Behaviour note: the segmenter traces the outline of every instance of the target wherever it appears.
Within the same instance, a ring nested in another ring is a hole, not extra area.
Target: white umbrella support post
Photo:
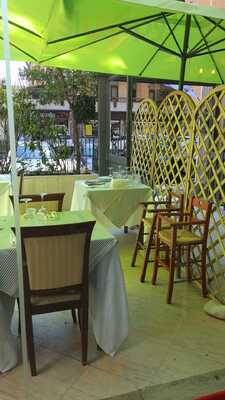
[[[10,141],[11,159],[11,171],[12,189],[14,204],[15,227],[16,235],[17,266],[18,270],[19,288],[20,310],[21,326],[21,330],[22,350],[23,364],[26,377],[28,373],[28,362],[26,340],[25,341],[26,333],[25,317],[24,306],[24,288],[23,281],[22,262],[21,239],[20,229],[19,198],[18,184],[17,180],[16,161],[16,145],[15,132],[14,115],[12,91],[11,81],[10,66],[10,57],[9,34],[8,22],[7,5],[7,0],[1,0],[2,9],[3,29],[3,37],[4,55],[6,71],[6,89],[7,99],[8,121],[9,137]]]

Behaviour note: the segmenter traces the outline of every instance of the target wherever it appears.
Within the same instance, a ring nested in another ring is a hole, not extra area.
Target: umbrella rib
[[[139,74],[139,76],[143,76],[142,75],[146,69],[151,63],[154,59],[158,53],[159,51],[159,47],[155,52],[150,58],[148,62],[146,63],[144,67]],[[172,32],[174,32],[176,28],[182,20],[184,16],[183,14],[180,19],[179,19],[175,25],[172,30],[174,31]],[[169,33],[162,42],[162,45],[164,45],[164,44],[168,39],[170,35],[170,33]]]
[[[117,28],[120,24],[125,25],[129,25],[129,24],[141,21],[150,20],[155,18],[156,17],[161,15],[161,13],[157,14],[151,15],[149,15],[145,17],[139,18],[133,20],[122,22],[119,24],[114,24],[96,29],[85,32],[80,32],[82,33],[72,35],[57,39],[49,41],[46,43],[49,45],[57,43],[64,41],[70,40],[75,38],[89,35],[100,32],[108,30],[115,28]],[[169,15],[171,14],[169,13],[168,13]]]
[[[124,32],[115,32],[115,33],[105,36],[102,38],[94,40],[83,45],[78,46],[71,49],[70,50],[59,53],[57,55],[38,61],[41,63],[47,62],[51,60],[55,59],[61,56],[71,53],[71,52],[79,50],[83,48],[88,47],[95,44],[110,38],[121,34]]]
[[[219,28],[219,26],[223,21],[224,20],[219,20],[206,34],[202,36],[202,40],[201,38],[190,51],[190,53],[194,52],[195,48],[197,51],[199,47],[200,48],[203,46],[197,47],[204,41],[204,37],[206,39],[218,26]]]
[[[131,31],[131,30],[126,28],[121,25],[118,27],[129,35],[133,36],[138,39],[151,45],[158,48],[162,51],[173,55],[179,57],[182,55],[162,45],[135,32]]]
[[[71,49],[70,50],[59,53],[57,55],[41,60],[40,59],[40,63],[43,63],[72,52],[87,47],[105,40],[115,36],[120,35],[124,33],[123,31],[119,31],[105,36],[101,38],[94,40],[91,41],[83,45],[77,46],[79,47],[74,47]],[[132,29],[137,29],[135,28],[141,27],[152,22],[162,18],[162,16],[156,15],[158,16],[154,18],[154,20],[151,19],[132,26]]]
[[[165,17],[164,13],[162,13],[163,17],[170,32],[170,33],[172,36],[176,44],[178,49],[179,49],[180,53],[182,53],[182,50],[180,46],[178,41],[177,40],[175,34],[174,36],[174,32],[171,27],[166,16]]]
[[[194,18],[194,19],[200,33],[202,37],[209,52],[210,57],[219,76],[222,84],[224,84],[224,81],[222,77],[218,67],[213,56],[210,52],[209,46],[207,41],[204,35],[203,34],[201,27],[198,20],[197,19],[195,15]]]
[[[223,39],[220,39],[212,43],[209,43],[205,44],[205,47],[201,46],[202,47],[198,50],[191,53],[192,55],[196,55],[205,50],[208,50],[209,52],[213,51],[211,49],[211,47],[216,46],[216,45],[221,43],[225,41],[225,38],[221,38]]]
[[[14,26],[30,34],[42,39],[42,36],[35,32],[30,30],[30,29],[24,27],[10,20],[9,21],[8,20],[9,24]],[[0,20],[2,20],[2,16],[0,16]]]
[[[9,42],[12,47],[20,51],[21,52],[25,55],[29,56],[33,61],[38,62],[38,60],[30,54],[22,49],[23,48],[18,47],[18,46],[11,42]],[[4,37],[0,36],[0,39],[3,40],[3,38]]]
[[[210,52],[195,53],[189,56],[189,58],[201,56],[212,54],[218,53],[221,52],[225,52],[225,48],[222,49],[210,50]]]
[[[217,26],[216,22],[212,19],[209,17],[204,16],[205,19],[210,22],[214,25]],[[218,28],[224,32],[225,32],[225,28],[223,27],[222,27],[219,23]],[[223,19],[222,21],[224,21]]]

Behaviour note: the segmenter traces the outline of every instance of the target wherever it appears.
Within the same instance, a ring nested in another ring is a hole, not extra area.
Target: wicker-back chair
[[[153,270],[152,284],[155,285],[157,277],[158,265],[160,264],[166,268],[169,272],[169,276],[167,296],[167,303],[170,305],[172,298],[174,279],[174,274],[177,264],[178,259],[177,254],[186,251],[186,261],[187,277],[190,282],[192,277],[190,268],[191,252],[194,246],[201,246],[202,251],[200,253],[200,262],[202,293],[205,297],[207,293],[206,280],[206,264],[207,242],[211,209],[212,209],[212,204],[205,200],[194,197],[191,197],[189,204],[189,209],[187,213],[185,213],[183,221],[174,221],[164,215],[159,213],[157,216],[157,230],[155,260]],[[163,260],[160,256],[160,246],[161,244],[165,245],[169,251],[167,260]],[[163,224],[170,223],[170,229],[163,229]]]
[[[182,216],[184,205],[184,197],[183,193],[176,193],[172,191],[168,191],[166,198],[163,200],[158,200],[146,202],[142,202],[141,205],[143,209],[142,211],[141,220],[139,225],[139,229],[135,246],[132,261],[132,266],[134,266],[136,261],[137,255],[140,249],[145,251],[144,262],[142,268],[140,279],[141,283],[145,281],[147,268],[149,264],[150,259],[149,259],[151,250],[155,247],[156,218],[159,212],[172,213],[179,213],[180,220],[182,220]],[[144,239],[147,234],[146,244]]]

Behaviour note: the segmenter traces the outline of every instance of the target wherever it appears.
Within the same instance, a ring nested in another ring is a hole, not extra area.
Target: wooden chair
[[[81,334],[82,356],[82,364],[86,365],[87,361],[88,339],[88,283],[89,261],[89,253],[91,236],[95,221],[82,223],[40,227],[22,227],[21,230],[23,257],[24,261],[23,266],[24,286],[25,308],[26,330],[26,337],[31,371],[32,377],[37,374],[35,358],[32,318],[33,315],[53,312],[65,310],[78,310],[79,319]]]
[[[167,198],[164,200],[145,202],[140,203],[143,208],[140,224],[134,251],[131,265],[134,266],[136,261],[136,258],[139,250],[145,250],[144,262],[141,273],[140,280],[142,282],[146,281],[145,280],[148,264],[151,260],[149,258],[151,250],[156,247],[155,246],[156,218],[158,213],[161,212],[168,214],[169,213],[179,213],[179,220],[182,220],[182,217],[184,205],[184,196],[182,193],[178,194],[172,191],[168,191]],[[145,245],[144,238],[147,234],[147,240]],[[168,222],[167,225],[168,228]],[[144,231],[147,230],[147,232]]]
[[[19,195],[20,211],[21,215],[25,213],[26,207],[28,208],[30,207],[34,208],[39,209],[43,206],[49,211],[62,211],[63,200],[65,195],[65,193],[48,193],[50,194],[45,194],[45,195],[42,200],[42,198],[40,194],[33,194]],[[24,199],[31,199],[31,202],[25,204]],[[13,195],[9,195],[12,205],[13,205]]]
[[[181,250],[185,250],[187,254],[186,260],[187,278],[189,282],[192,279],[190,267],[190,261],[191,249],[195,246],[201,246],[201,260],[200,258],[201,265],[200,269],[201,273],[202,295],[205,297],[207,293],[206,280],[206,263],[207,241],[210,217],[212,206],[212,204],[204,200],[192,197],[189,203],[189,211],[184,214],[185,218],[183,221],[174,222],[164,215],[159,213],[157,217],[156,252],[153,270],[152,284],[155,285],[156,283],[158,268],[159,263],[169,271],[169,277],[167,295],[167,303],[170,305],[172,298],[174,279],[174,273],[177,263],[177,254],[180,254]],[[160,258],[160,244],[167,246],[169,256],[166,261]],[[170,223],[170,228],[166,230],[161,228],[163,223]],[[198,219],[199,214],[201,214],[202,219]],[[201,231],[196,233],[196,227]]]

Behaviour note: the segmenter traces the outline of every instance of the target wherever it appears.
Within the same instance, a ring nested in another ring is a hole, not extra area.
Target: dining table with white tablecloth
[[[89,304],[90,318],[92,323],[94,336],[99,347],[106,353],[112,356],[116,353],[121,345],[128,335],[128,307],[123,273],[121,269],[120,260],[117,247],[117,241],[104,227],[97,223],[94,228],[91,239],[89,271],[89,285],[90,297]],[[16,338],[12,335],[10,327],[14,308],[15,299],[18,295],[18,281],[15,242],[11,228],[14,224],[13,217],[0,217],[0,371],[3,372],[13,368],[17,363],[17,355]],[[34,216],[27,218],[22,216],[20,222],[21,226],[36,226],[66,224],[78,223],[94,219],[93,215],[87,211],[76,211],[74,212],[66,211],[61,213],[57,213],[56,219],[43,219],[43,217]]]
[[[75,181],[71,205],[71,210],[90,210],[100,223],[107,227],[115,227],[120,228],[124,226],[128,226],[137,225],[140,220],[140,212],[141,210],[139,206],[140,202],[147,201],[149,200],[151,193],[150,187],[134,180],[130,180],[128,185],[126,187],[114,188],[108,181],[103,185],[97,185],[99,184],[89,186],[87,181],[83,180]]]

